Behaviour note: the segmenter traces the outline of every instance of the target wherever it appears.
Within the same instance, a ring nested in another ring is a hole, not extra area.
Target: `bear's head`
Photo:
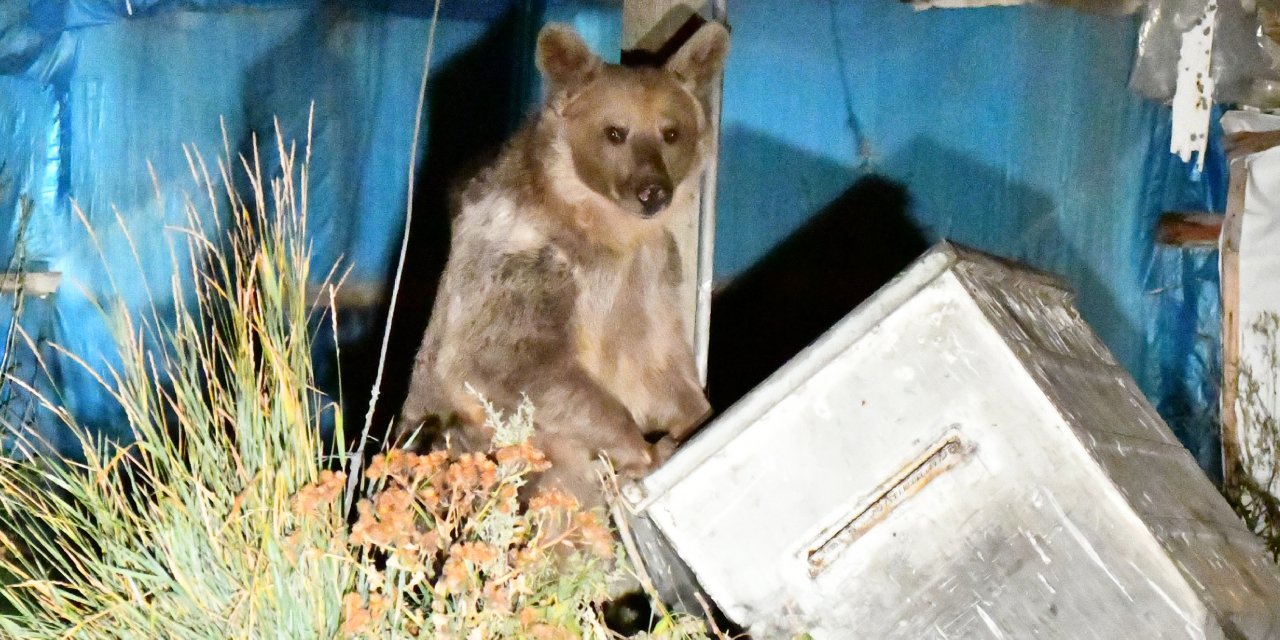
[[[712,83],[719,77],[728,47],[728,33],[720,24],[707,23],[662,67],[626,67],[603,62],[568,26],[552,24],[544,28],[538,38],[536,61],[544,80],[548,104],[543,116],[552,119],[559,152],[568,157],[573,179],[631,216],[650,220],[667,209],[678,189],[692,182],[699,172],[709,145],[710,131],[707,100]]]

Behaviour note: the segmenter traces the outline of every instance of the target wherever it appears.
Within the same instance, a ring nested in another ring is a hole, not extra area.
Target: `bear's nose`
[[[640,203],[646,216],[652,216],[656,214],[668,205],[671,200],[671,191],[668,186],[658,183],[653,183],[642,186],[637,192],[636,196]]]

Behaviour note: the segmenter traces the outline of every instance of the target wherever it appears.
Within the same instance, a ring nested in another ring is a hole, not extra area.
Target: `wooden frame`
[[[1280,131],[1238,133],[1228,137],[1230,170],[1227,211],[1223,224],[1220,245],[1220,277],[1221,289],[1223,368],[1221,399],[1221,433],[1223,477],[1224,487],[1230,490],[1240,485],[1241,461],[1240,427],[1236,408],[1239,400],[1238,390],[1241,356],[1242,325],[1240,315],[1241,274],[1239,265],[1243,215],[1247,188],[1247,156],[1280,145]]]
[[[1224,488],[1238,487],[1240,470],[1239,432],[1236,411],[1240,355],[1240,325],[1239,252],[1242,214],[1244,205],[1246,168],[1244,156],[1231,157],[1230,163],[1227,211],[1223,224],[1220,242],[1220,292],[1221,302],[1223,365],[1220,407],[1221,430],[1220,435]]]
[[[1224,218],[1222,214],[1203,212],[1168,212],[1160,218],[1157,228],[1157,242],[1163,246],[1182,248],[1217,248],[1220,242]]]

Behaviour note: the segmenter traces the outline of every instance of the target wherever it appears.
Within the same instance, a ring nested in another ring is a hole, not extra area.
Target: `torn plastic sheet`
[[[1211,77],[1216,85],[1217,102],[1234,103],[1248,100],[1254,96],[1255,81],[1280,80],[1280,72],[1274,67],[1268,51],[1269,41],[1260,29],[1258,16],[1251,0],[1149,0],[1139,34],[1136,58],[1130,80],[1131,88],[1146,97],[1163,102],[1173,99],[1177,86],[1177,77],[1181,68],[1180,55],[1184,34],[1193,29],[1205,29],[1202,19],[1211,5],[1216,6],[1215,36],[1211,56]]]
[[[1194,154],[1197,158],[1197,170],[1203,170],[1210,120],[1209,116],[1214,102],[1215,83],[1211,70],[1211,53],[1214,41],[1218,6],[1215,2],[1210,2],[1201,16],[1181,37],[1176,87],[1172,107],[1173,128],[1171,138],[1171,152],[1179,156],[1183,162],[1190,162]]]

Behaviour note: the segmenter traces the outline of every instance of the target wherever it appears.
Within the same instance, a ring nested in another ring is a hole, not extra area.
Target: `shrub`
[[[627,567],[603,513],[582,511],[563,493],[540,494],[523,510],[516,498],[526,476],[547,464],[528,443],[533,409],[526,405],[507,418],[491,410],[488,418],[497,435],[492,451],[458,456],[387,451],[375,457],[358,482],[349,483],[341,465],[347,451],[326,454],[319,435],[322,418],[331,417],[341,446],[344,423],[340,407],[316,390],[312,367],[313,330],[321,320],[336,324],[307,293],[310,258],[306,242],[307,162],[276,137],[284,175],[266,184],[256,162],[240,162],[254,191],[245,199],[228,189],[229,225],[217,225],[215,182],[193,154],[193,174],[215,210],[201,212],[190,198],[182,237],[190,274],[173,279],[173,314],[107,309],[116,331],[122,364],[97,376],[102,388],[119,403],[133,439],[128,443],[105,442],[30,384],[8,377],[62,420],[80,442],[83,461],[28,454],[41,445],[13,426],[20,447],[0,457],[0,577],[0,636],[7,638],[504,638],[608,638],[597,609],[608,583]],[[665,616],[654,637],[701,637],[700,622]],[[218,184],[233,185],[233,164],[225,159],[217,164]],[[355,501],[354,519],[344,506]]]

